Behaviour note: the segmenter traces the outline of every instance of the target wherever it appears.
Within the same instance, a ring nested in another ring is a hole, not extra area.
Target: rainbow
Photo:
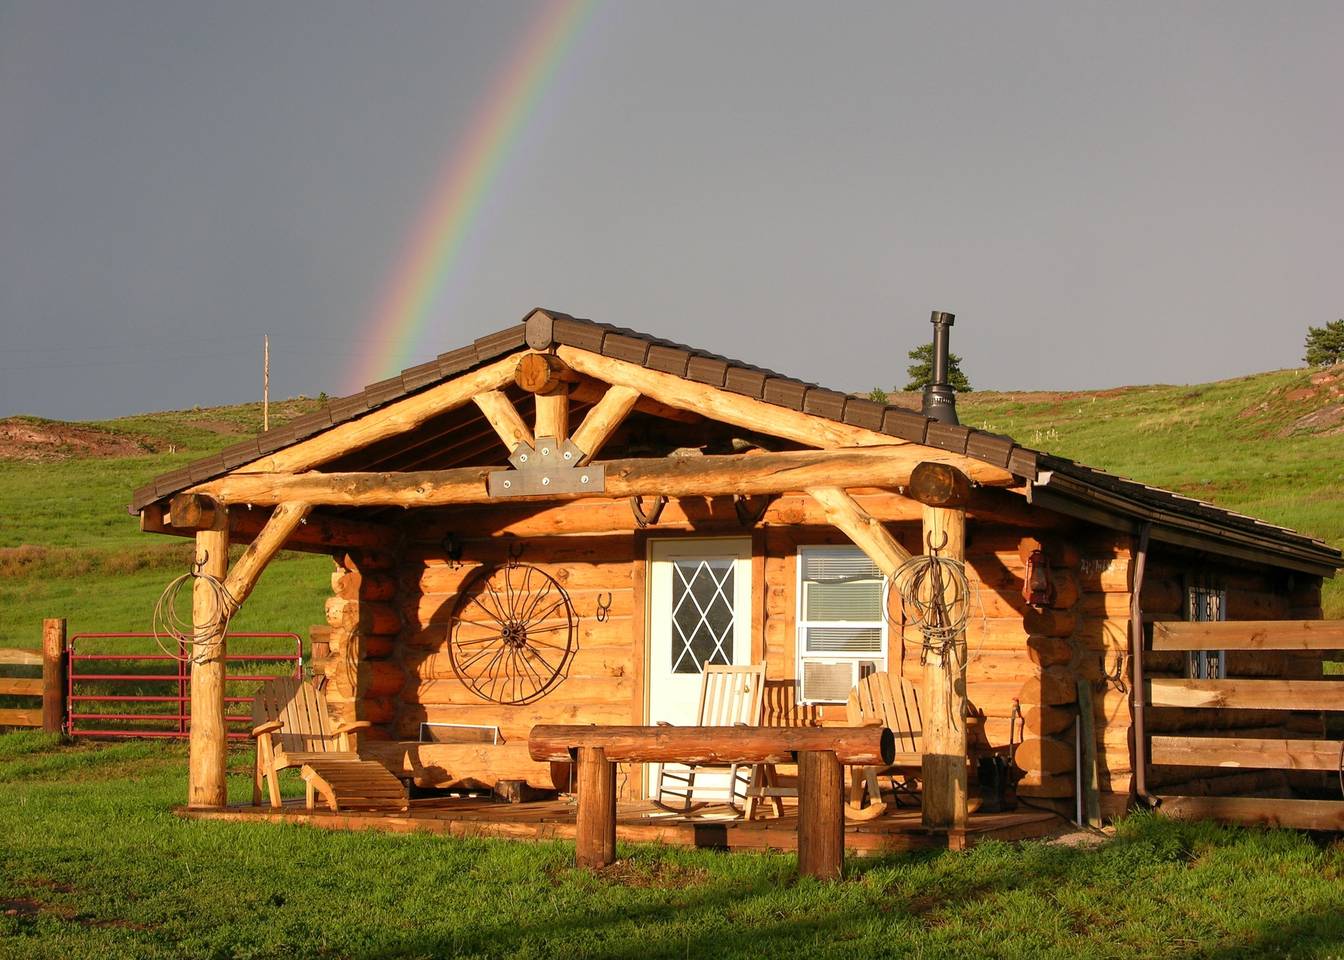
[[[358,354],[349,374],[348,388],[351,393],[376,380],[391,375],[410,364],[480,214],[521,133],[526,129],[556,72],[593,5],[595,0],[547,0],[473,115],[472,122],[444,166],[432,196],[410,237],[369,331],[372,348]]]

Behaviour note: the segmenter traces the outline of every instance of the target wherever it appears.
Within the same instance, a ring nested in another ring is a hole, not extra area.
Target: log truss
[[[601,465],[606,477],[597,490],[564,489],[530,497],[539,501],[607,500],[642,496],[703,497],[802,495],[829,523],[849,537],[889,577],[911,558],[911,552],[857,500],[854,491],[875,489],[902,493],[922,514],[925,528],[962,530],[967,507],[989,494],[1010,499],[998,505],[1011,511],[1019,498],[1000,489],[1020,484],[1010,472],[985,462],[758,400],[616,359],[561,345],[550,353],[525,351],[401,400],[195,486],[173,500],[170,510],[148,510],[141,516],[144,529],[197,534],[198,544],[227,545],[232,528],[253,544],[228,574],[217,567],[231,596],[241,604],[274,554],[284,546],[392,548],[397,539],[388,527],[313,513],[320,508],[404,508],[502,503],[489,489],[490,467],[388,472],[324,471],[320,468],[374,443],[407,436],[434,417],[474,403],[495,436],[511,456],[548,440],[577,454],[576,468]],[[597,457],[635,411],[690,425],[708,420],[806,448],[799,450],[598,461]],[[221,664],[202,667],[201,701],[194,709],[191,797],[194,806],[222,805],[223,724],[222,683],[211,683]],[[965,820],[965,725],[953,719],[945,730],[935,721],[927,733],[942,766],[927,772],[926,801],[937,813],[930,826],[951,827]],[[926,698],[954,718],[964,713],[964,685],[940,670],[928,673]],[[508,392],[531,394],[536,416],[529,425]],[[593,404],[571,430],[571,400]],[[252,512],[269,508],[267,520],[252,519]],[[309,520],[318,525],[315,536],[304,532]]]

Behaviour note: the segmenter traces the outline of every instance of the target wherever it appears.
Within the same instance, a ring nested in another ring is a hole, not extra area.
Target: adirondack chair
[[[270,806],[281,807],[278,774],[282,769],[298,767],[306,786],[306,808],[314,809],[316,796],[321,795],[333,813],[344,807],[408,808],[407,788],[380,762],[362,759],[352,747],[350,733],[373,726],[369,721],[332,723],[325,696],[310,681],[293,678],[277,678],[264,683],[255,697],[251,734],[257,745],[253,798],[254,805],[260,805],[263,779],[268,787]]]
[[[888,727],[895,737],[896,757],[892,765],[853,768],[850,801],[847,805],[847,816],[853,819],[873,819],[888,811],[889,806],[881,791],[879,777],[890,777],[894,803],[900,805],[902,796],[915,797],[919,793],[916,783],[921,771],[923,747],[922,721],[917,690],[911,680],[885,672],[875,672],[862,679],[850,693],[847,704],[847,720],[851,726],[882,725]],[[864,806],[865,794],[869,804]]]
[[[740,815],[753,774],[749,765],[736,764],[723,766],[659,764],[654,777],[653,803],[672,812],[688,812],[712,802],[725,803]],[[744,666],[724,665],[707,665],[702,674],[696,726],[757,726],[761,721],[765,680],[765,663]]]

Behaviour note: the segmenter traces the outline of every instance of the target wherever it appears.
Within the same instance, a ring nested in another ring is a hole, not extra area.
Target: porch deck
[[[180,816],[210,820],[301,823],[324,829],[435,833],[458,837],[485,837],[531,840],[574,839],[576,806],[565,799],[512,804],[487,799],[433,798],[412,801],[409,812],[306,810],[302,800],[289,800],[278,810],[246,804],[211,810],[176,809]],[[845,824],[845,850],[852,855],[886,855],[926,849],[963,849],[990,838],[1007,841],[1044,837],[1066,830],[1067,822],[1053,813],[1024,809],[1009,813],[971,813],[966,829],[948,832],[928,830],[922,826],[919,809],[909,808],[869,821]],[[617,809],[617,840],[622,842],[657,843],[736,851],[797,850],[797,820],[795,808],[786,808],[784,817],[745,822],[711,810],[690,815],[671,814],[645,802],[621,802]]]

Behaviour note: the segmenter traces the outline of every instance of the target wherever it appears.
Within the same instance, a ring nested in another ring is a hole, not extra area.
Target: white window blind
[[[884,615],[885,579],[874,563],[858,547],[804,547],[799,550],[798,617],[798,670],[800,703],[843,703],[858,676],[886,667],[887,626]]]

